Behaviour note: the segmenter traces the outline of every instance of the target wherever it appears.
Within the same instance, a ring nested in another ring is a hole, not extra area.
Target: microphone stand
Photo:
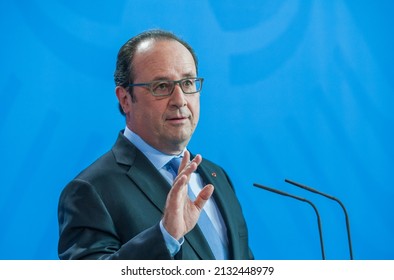
[[[350,224],[348,214],[346,209],[343,203],[337,198],[319,191],[304,185],[298,183],[288,179],[285,179],[285,182],[289,183],[306,190],[323,196],[329,199],[336,201],[341,207],[344,213],[346,222],[347,234],[349,250],[350,255],[350,259],[353,260],[353,254],[351,238],[350,231]]]
[[[316,214],[317,218],[318,227],[320,240],[321,251],[322,255],[322,259],[325,260],[325,253],[324,248],[322,231],[321,222],[320,216],[318,211],[315,205],[310,201],[304,198],[293,195],[290,194],[276,189],[270,188],[256,183],[252,184],[256,187],[272,192],[278,194],[296,199],[300,201],[305,202],[312,206]]]

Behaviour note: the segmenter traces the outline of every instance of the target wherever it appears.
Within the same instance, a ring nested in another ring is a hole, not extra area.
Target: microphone
[[[306,190],[323,196],[329,199],[336,201],[341,207],[345,216],[347,232],[347,236],[349,249],[350,259],[353,260],[353,255],[351,238],[350,231],[350,224],[348,214],[346,209],[343,203],[337,198],[317,190],[312,188],[293,181],[285,178],[285,182],[289,183]]]
[[[312,206],[316,214],[317,218],[318,227],[320,240],[321,251],[322,255],[322,259],[325,260],[325,254],[323,240],[322,230],[320,216],[318,211],[315,205],[310,201],[304,198],[287,193],[279,190],[264,186],[260,184],[254,183],[253,185],[256,187],[272,192],[278,194],[296,199],[300,201],[305,202]]]

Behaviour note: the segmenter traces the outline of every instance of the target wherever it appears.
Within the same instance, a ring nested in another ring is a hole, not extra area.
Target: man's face
[[[172,94],[166,97],[156,97],[151,94],[148,88],[142,87],[133,87],[133,94],[136,102],[130,102],[130,108],[126,113],[128,127],[156,149],[168,154],[176,154],[182,151],[189,141],[195,129],[199,119],[199,115],[200,103],[199,104],[200,93],[191,94],[185,95],[177,83]],[[134,83],[144,83],[156,80],[179,80],[185,78],[196,77],[196,67],[191,53],[181,44],[174,40],[165,40],[159,41],[149,40],[140,44],[134,57],[133,64]]]

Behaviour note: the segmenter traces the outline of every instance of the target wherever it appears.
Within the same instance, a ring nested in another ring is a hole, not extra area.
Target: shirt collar
[[[138,135],[132,131],[126,126],[125,130],[124,131],[124,136],[140,150],[152,163],[155,167],[158,170],[162,168],[173,158],[174,158],[174,155],[170,155],[163,153],[160,151],[154,148],[147,143]],[[183,157],[183,155],[186,150],[186,148],[180,153],[182,154],[176,155]]]

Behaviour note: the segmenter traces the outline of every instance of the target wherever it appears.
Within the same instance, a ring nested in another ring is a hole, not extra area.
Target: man
[[[60,259],[253,259],[248,244],[248,234],[242,211],[229,178],[223,169],[198,155],[192,157],[186,148],[199,120],[199,101],[203,80],[197,76],[197,59],[191,47],[185,42],[171,33],[159,29],[142,33],[128,41],[119,51],[115,74],[116,92],[120,109],[126,120],[126,128],[120,132],[113,148],[81,173],[67,185],[60,196],[58,212],[60,234],[58,250]]]

